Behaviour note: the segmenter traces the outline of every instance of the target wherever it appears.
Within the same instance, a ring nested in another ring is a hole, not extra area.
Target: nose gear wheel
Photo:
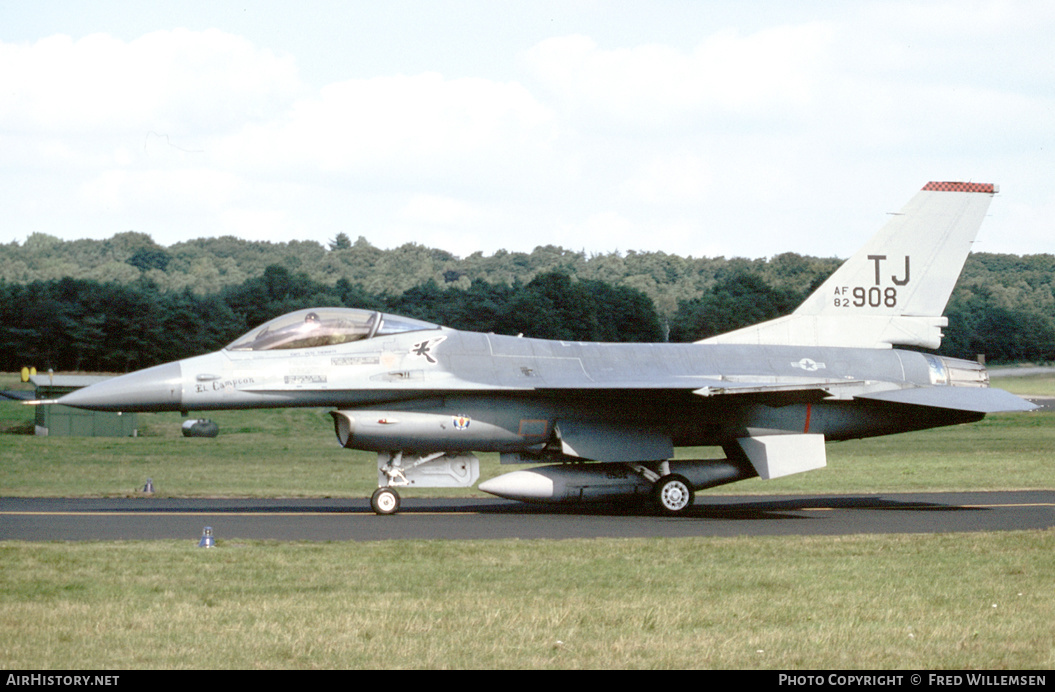
[[[400,502],[400,496],[393,488],[386,487],[376,489],[371,498],[371,506],[374,512],[379,515],[389,515],[394,514],[399,510]]]

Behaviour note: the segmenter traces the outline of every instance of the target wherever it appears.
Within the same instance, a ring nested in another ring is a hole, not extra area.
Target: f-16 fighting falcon
[[[337,439],[343,447],[378,452],[378,486],[371,503],[378,515],[398,512],[403,487],[469,487],[480,478],[476,452],[498,452],[503,464],[537,464],[481,482],[480,491],[527,502],[579,502],[647,497],[662,511],[678,515],[693,504],[695,491],[756,476],[769,479],[826,466],[825,442],[882,435],[976,421],[991,412],[1031,410],[1034,405],[990,385],[982,364],[894,347],[938,348],[946,320],[942,314],[997,187],[991,184],[934,181],[926,186],[866,244],[790,315],[695,343],[671,344],[578,343],[467,332],[372,310],[321,307],[293,312],[259,326],[220,351],[141,370],[81,389],[58,399],[61,404],[103,411],[188,411],[280,407],[331,407]],[[722,447],[722,459],[673,460],[675,447]]]

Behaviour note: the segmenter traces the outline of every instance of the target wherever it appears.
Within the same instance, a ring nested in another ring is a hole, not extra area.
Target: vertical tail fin
[[[706,339],[699,343],[798,345],[880,348],[903,345],[937,348],[941,340],[941,328],[948,324],[942,315],[997,187],[992,184],[953,182],[930,182],[864,246],[788,316]]]

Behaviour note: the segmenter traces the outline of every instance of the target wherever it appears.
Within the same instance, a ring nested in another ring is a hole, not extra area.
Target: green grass
[[[503,668],[1050,669],[1055,663],[1055,601],[1051,568],[1055,531],[951,536],[884,536],[536,541],[413,541],[334,544],[219,541],[215,550],[200,550],[190,541],[0,545],[0,657],[8,668]]]
[[[1055,377],[1049,374],[1042,375],[1010,376],[993,377],[991,381],[992,386],[1010,391],[1016,394],[1024,396],[1036,396],[1055,397]]]

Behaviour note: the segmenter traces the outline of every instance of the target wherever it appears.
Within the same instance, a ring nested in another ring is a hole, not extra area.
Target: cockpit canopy
[[[323,347],[404,332],[440,328],[433,324],[414,319],[367,310],[347,308],[312,308],[289,313],[274,319],[252,330],[227,346],[226,350],[245,351],[258,351]]]

